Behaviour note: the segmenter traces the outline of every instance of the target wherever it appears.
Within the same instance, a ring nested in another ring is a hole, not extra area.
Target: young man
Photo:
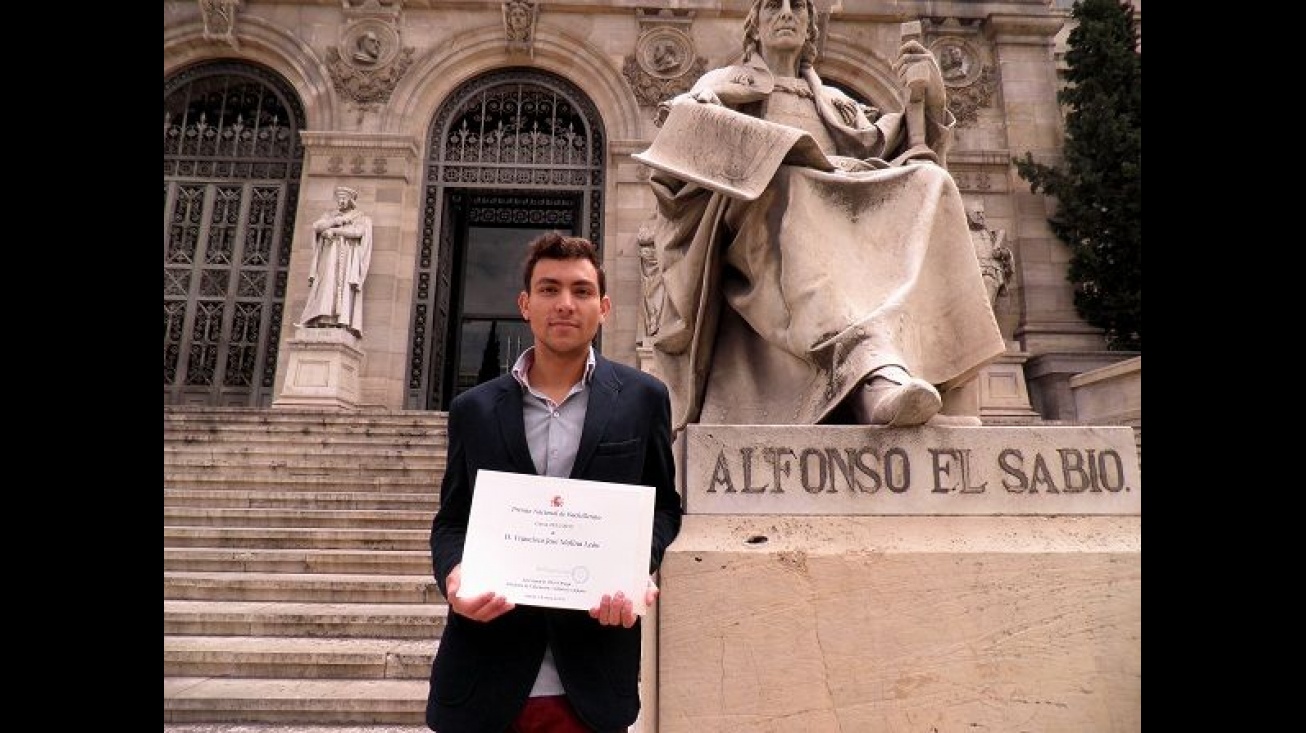
[[[449,603],[449,615],[432,667],[426,722],[437,733],[605,733],[625,730],[636,720],[640,706],[638,688],[642,627],[631,600],[616,592],[588,612],[511,604],[498,593],[460,596],[461,563],[476,473],[482,469],[651,486],[656,493],[649,572],[653,573],[681,527],[682,505],[676,489],[671,441],[669,393],[663,383],[642,371],[602,358],[591,345],[611,306],[599,255],[591,241],[552,232],[530,243],[518,307],[533,333],[534,345],[521,354],[510,373],[479,385],[454,399],[449,410],[447,464],[430,538],[434,577]],[[644,601],[651,606],[659,592],[650,578]]]

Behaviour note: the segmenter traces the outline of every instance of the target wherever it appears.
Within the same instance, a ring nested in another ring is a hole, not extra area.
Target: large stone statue
[[[944,165],[955,119],[948,109],[938,63],[919,41],[905,41],[894,67],[910,102],[905,111],[881,113],[822,83],[811,65],[816,56],[817,20],[811,0],[756,0],[745,22],[742,62],[706,73],[690,91],[667,102],[661,129],[649,150],[635,156],[655,169],[650,180],[658,205],[654,237],[665,293],[653,348],[658,371],[672,389],[674,429],[691,422],[727,424],[979,424],[977,400],[947,399],[950,391],[975,386],[974,376],[1005,349],[972,245],[963,199]]]
[[[372,249],[373,233],[372,219],[356,207],[357,191],[339,185],[335,190],[337,210],[325,214],[314,223],[315,241],[309,272],[309,294],[299,324],[309,327],[328,327],[345,328],[356,336],[361,336],[362,320],[363,286],[368,271]]]

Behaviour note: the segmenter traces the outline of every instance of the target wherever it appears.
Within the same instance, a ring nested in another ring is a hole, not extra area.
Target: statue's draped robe
[[[776,83],[792,87],[795,80],[776,80],[759,60],[709,73],[744,80],[759,93],[737,110],[761,118],[783,105],[786,124],[804,126],[839,169],[830,171],[782,163],[756,200],[743,200],[657,169],[650,180],[659,206],[654,237],[666,295],[653,343],[657,369],[671,389],[674,430],[690,422],[726,424],[810,424],[849,421],[840,404],[872,371],[895,364],[945,390],[964,383],[1005,350],[973,248],[962,198],[947,170],[926,160],[942,161],[951,138],[951,114],[944,125],[929,121],[925,146],[908,147],[905,117],[897,112],[879,116],[873,123],[839,91],[824,86],[810,69],[797,86],[817,93],[794,96],[808,109],[806,122],[791,117],[804,106],[768,104]]]
[[[311,266],[314,277],[299,323],[306,325],[342,325],[357,334],[362,334],[362,288],[369,269],[373,238],[371,219],[356,208],[344,215],[348,219],[343,234],[328,236],[324,234],[318,235],[317,248]]]

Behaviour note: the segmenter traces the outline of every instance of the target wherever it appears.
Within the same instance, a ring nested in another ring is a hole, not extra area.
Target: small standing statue
[[[988,294],[990,303],[996,303],[997,299],[1006,292],[1008,283],[1014,274],[1014,258],[1011,249],[1005,245],[1006,230],[991,230],[987,228],[983,202],[977,202],[966,213],[973,243]]]
[[[655,244],[653,225],[647,223],[639,229],[636,238],[640,260],[644,314],[645,318],[645,334],[650,337],[657,335],[662,313],[662,308],[665,296]]]
[[[373,231],[371,218],[356,208],[357,190],[338,185],[335,190],[336,211],[326,213],[314,223],[315,241],[309,273],[309,295],[299,322],[304,326],[316,328],[327,327],[344,328],[361,338],[363,286],[368,271],[372,249]]]

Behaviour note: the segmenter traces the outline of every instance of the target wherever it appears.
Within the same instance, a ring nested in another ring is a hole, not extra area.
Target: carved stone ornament
[[[502,7],[503,21],[507,43],[510,51],[529,51],[533,58],[534,33],[538,18],[538,7],[535,0],[504,0]]]
[[[382,10],[398,10],[402,5],[402,0],[343,0],[343,6],[346,11],[355,10],[375,11]]]
[[[663,26],[652,29],[642,34],[637,42],[635,56],[641,69],[651,76],[661,79],[671,79],[680,77],[691,68],[694,57],[694,49],[692,39],[688,34],[677,28]]]
[[[961,38],[945,36],[937,39],[929,47],[938,62],[948,94],[948,107],[956,117],[959,126],[968,126],[977,123],[979,108],[991,106],[996,86],[992,67],[984,63],[981,54],[971,43]]]
[[[667,26],[656,26],[642,33],[636,45],[635,53],[627,57],[623,66],[623,75],[642,106],[654,106],[667,99],[689,90],[694,82],[706,71],[707,59],[695,56],[694,44],[689,34],[679,28]]]
[[[341,34],[340,56],[342,61],[355,69],[371,71],[389,65],[394,61],[400,50],[400,38],[398,30],[391,24],[375,19],[363,19],[346,26]]]
[[[374,18],[357,21],[346,26],[341,35],[341,45],[328,50],[327,59],[329,72],[336,90],[350,100],[362,105],[367,105],[387,102],[396,85],[412,64],[414,49],[402,47],[398,30],[388,22]]]
[[[203,24],[203,38],[207,40],[217,40],[226,42],[234,48],[239,46],[234,33],[237,10],[240,8],[242,0],[199,0]]]
[[[930,49],[939,64],[944,83],[949,89],[968,86],[978,78],[981,66],[978,53],[967,41],[954,37],[942,37],[933,42]]]

